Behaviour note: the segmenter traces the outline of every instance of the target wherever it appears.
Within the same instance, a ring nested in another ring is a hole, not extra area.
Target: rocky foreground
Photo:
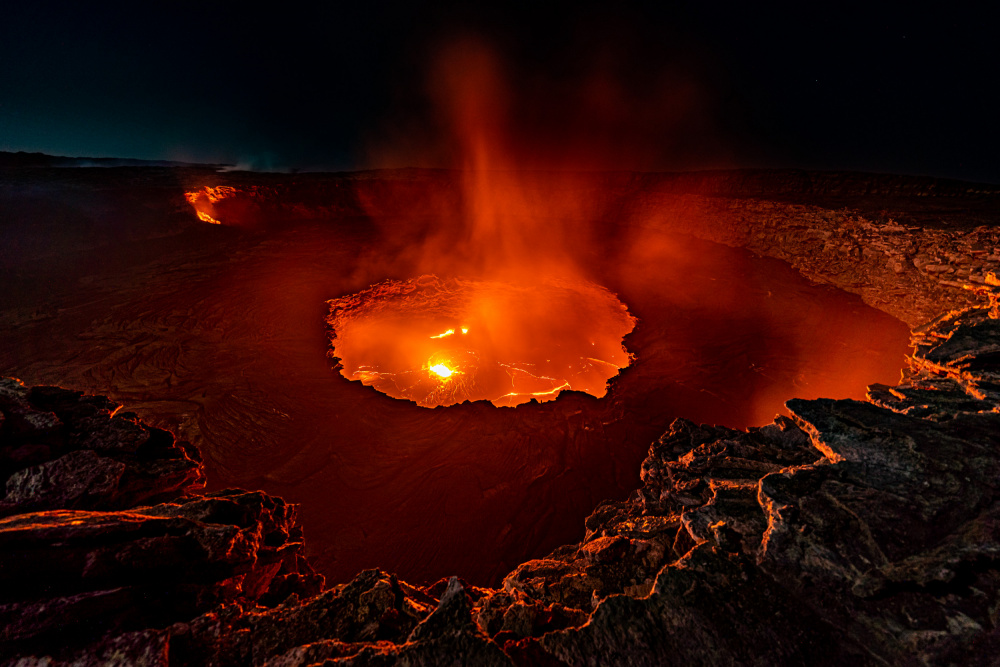
[[[790,417],[744,432],[679,420],[652,446],[642,468],[643,485],[628,501],[603,503],[587,520],[584,540],[517,567],[498,589],[482,589],[451,578],[428,587],[414,586],[372,569],[327,590],[302,555],[302,536],[295,507],[260,492],[198,493],[204,482],[197,450],[162,430],[149,427],[105,399],[53,387],[26,387],[11,378],[0,382],[0,471],[6,486],[0,505],[0,660],[15,665],[593,665],[765,665],[1000,664],[1000,281],[991,273],[979,289],[992,303],[948,314],[914,331],[915,352],[900,386],[871,386],[868,400],[789,400]]]

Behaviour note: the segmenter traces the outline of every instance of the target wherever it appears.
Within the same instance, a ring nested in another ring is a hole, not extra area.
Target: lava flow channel
[[[212,224],[222,224],[216,216],[215,205],[219,202],[235,195],[236,191],[235,187],[225,186],[211,187],[205,186],[195,190],[185,192],[185,198],[192,207],[200,220]]]
[[[409,281],[387,281],[361,292],[329,301],[330,356],[338,361],[341,374],[395,398],[411,400],[424,407],[448,406],[465,401],[488,400],[498,407],[554,399],[564,390],[576,390],[601,398],[607,392],[607,381],[632,362],[622,340],[634,328],[635,319],[610,291],[587,281],[551,280],[534,286],[425,276]]]

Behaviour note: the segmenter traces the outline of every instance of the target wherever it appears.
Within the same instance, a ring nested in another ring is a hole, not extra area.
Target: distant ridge
[[[103,167],[182,167],[221,168],[233,168],[228,164],[194,163],[176,161],[160,160],[147,160],[127,158],[95,157],[73,157],[48,155],[40,152],[12,152],[0,151],[0,168],[56,168]]]

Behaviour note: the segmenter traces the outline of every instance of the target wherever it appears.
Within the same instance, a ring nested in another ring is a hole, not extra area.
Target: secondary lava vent
[[[358,293],[329,301],[330,356],[339,362],[339,370],[346,379],[359,381],[395,398],[411,400],[424,407],[448,406],[465,401],[487,400],[498,406],[514,406],[533,400],[554,400],[562,390],[582,391],[601,398],[606,394],[608,380],[630,364],[631,357],[623,345],[623,337],[633,330],[636,321],[613,293],[595,284],[580,280],[552,280],[530,285],[453,278],[444,280],[430,274],[406,281],[386,281]]]

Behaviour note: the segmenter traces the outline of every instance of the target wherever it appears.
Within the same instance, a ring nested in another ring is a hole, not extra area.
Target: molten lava
[[[426,407],[446,406],[465,401],[488,400],[497,406],[513,406],[533,400],[553,400],[564,390],[577,390],[602,398],[607,390],[607,381],[632,361],[621,342],[636,324],[625,307],[610,291],[586,281],[552,280],[535,285],[424,277],[408,281],[387,281],[360,293],[330,301],[331,356],[339,361],[342,376],[359,381],[395,398],[407,399]]]
[[[450,369],[443,363],[440,363],[433,366],[430,366],[429,369],[430,370],[439,376],[443,378],[447,378],[453,375],[455,373]]]
[[[213,224],[221,224],[221,221],[217,220],[205,212],[196,210],[196,214],[199,219],[205,222]]]
[[[196,190],[185,192],[185,198],[192,207],[200,220],[213,224],[222,224],[220,220],[215,217],[214,205],[219,202],[235,195],[236,191],[234,187],[226,186],[211,187],[205,186]]]

